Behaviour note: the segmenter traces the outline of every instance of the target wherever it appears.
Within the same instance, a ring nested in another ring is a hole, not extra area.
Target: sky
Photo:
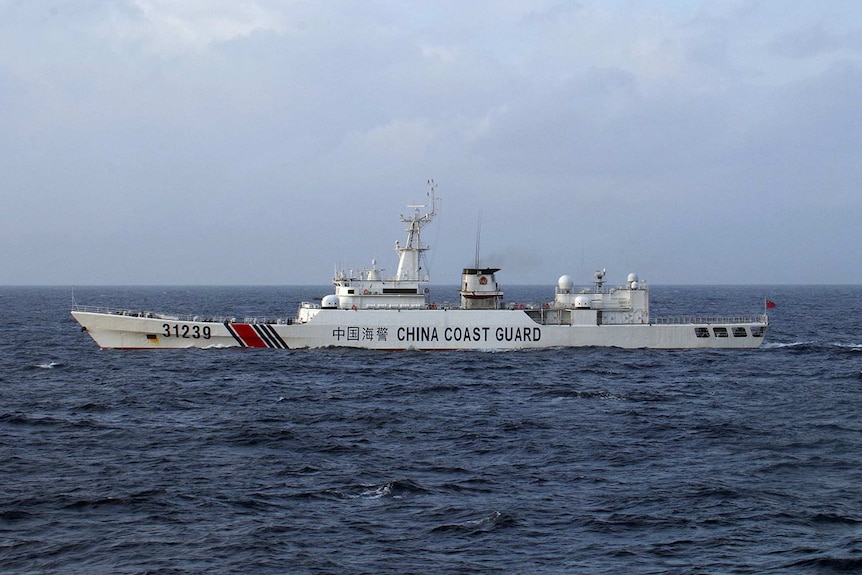
[[[479,236],[481,265],[499,267],[500,284],[554,284],[563,273],[588,286],[596,269],[606,268],[609,283],[621,283],[630,271],[652,284],[861,284],[862,276],[862,3],[852,0],[786,2],[782,0],[377,1],[205,0],[0,0],[0,285],[321,285],[331,281],[336,264],[360,270],[375,258],[388,276],[398,267],[393,243],[406,237],[398,217],[426,200],[427,180],[436,180],[440,212],[424,233],[432,283],[456,285],[463,267],[473,266]]]

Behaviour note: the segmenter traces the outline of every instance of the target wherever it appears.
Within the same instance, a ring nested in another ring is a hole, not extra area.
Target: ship
[[[429,181],[428,202],[409,206],[408,216],[400,215],[407,236],[404,242],[395,241],[398,264],[394,276],[386,277],[373,259],[370,267],[356,271],[336,271],[332,281],[333,292],[314,301],[302,301],[295,316],[275,319],[185,316],[141,310],[97,308],[73,304],[71,315],[102,349],[235,348],[300,349],[345,347],[373,350],[520,350],[575,347],[613,347],[629,349],[755,349],[763,343],[769,321],[767,313],[652,317],[649,308],[649,286],[632,272],[621,285],[606,286],[606,269],[596,271],[591,286],[578,289],[569,274],[560,276],[554,289],[552,300],[529,305],[507,303],[497,278],[500,268],[479,265],[478,254],[472,266],[462,269],[458,304],[434,300],[425,264],[428,247],[421,240],[422,231],[439,213],[435,182]]]

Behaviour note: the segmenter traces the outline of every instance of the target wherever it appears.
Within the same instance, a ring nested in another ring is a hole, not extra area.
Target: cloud
[[[256,33],[266,32],[283,33],[292,27],[288,17],[289,9],[300,3],[283,3],[276,9],[260,2],[247,0],[128,0],[113,4],[108,17],[97,23],[95,30],[99,35],[115,44],[140,43],[147,50],[159,55],[170,56],[182,54],[188,51],[198,52],[209,48],[213,45],[244,38]]]
[[[423,199],[427,177],[437,179],[444,209],[434,225],[446,231],[435,242],[435,280],[445,281],[472,257],[476,216],[483,213],[483,251],[509,255],[500,280],[526,282],[592,267],[634,269],[656,281],[725,281],[738,267],[752,270],[750,282],[824,281],[789,256],[766,258],[750,245],[764,236],[786,240],[787,252],[841,252],[830,221],[862,214],[858,197],[862,60],[856,3],[802,6],[752,1],[636,4],[612,1],[548,2],[219,2],[150,0],[93,2],[0,3],[0,158],[7,216],[0,240],[17,247],[0,259],[0,283],[162,281],[161,274],[145,272],[166,264],[178,270],[175,282],[318,283],[331,275],[331,261],[382,260],[402,233],[396,219],[404,204]],[[838,261],[829,281],[860,281],[854,265]],[[24,266],[25,259],[63,262],[75,245],[75,266]],[[149,262],[151,266],[104,268],[105,260]],[[227,271],[212,249],[218,250],[234,263]],[[172,257],[171,245],[182,245],[187,255]],[[276,250],[255,251],[263,239]],[[851,228],[843,242],[861,240]]]

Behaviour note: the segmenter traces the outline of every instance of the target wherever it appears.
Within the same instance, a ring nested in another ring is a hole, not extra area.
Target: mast
[[[428,206],[424,205],[410,205],[409,208],[414,209],[411,217],[400,216],[400,221],[406,224],[405,230],[407,234],[406,242],[403,246],[397,241],[394,249],[400,257],[395,279],[399,281],[427,281],[427,278],[420,278],[422,254],[430,248],[421,244],[421,229],[430,222],[436,216],[437,210],[436,183],[432,179],[427,181],[429,188],[428,196],[430,200],[430,210],[423,215],[420,210]]]

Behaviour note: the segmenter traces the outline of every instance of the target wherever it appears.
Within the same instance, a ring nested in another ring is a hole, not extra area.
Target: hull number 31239
[[[166,323],[162,325],[163,332],[163,336],[170,337],[200,339],[211,339],[211,327],[205,326],[182,324],[170,324]]]

